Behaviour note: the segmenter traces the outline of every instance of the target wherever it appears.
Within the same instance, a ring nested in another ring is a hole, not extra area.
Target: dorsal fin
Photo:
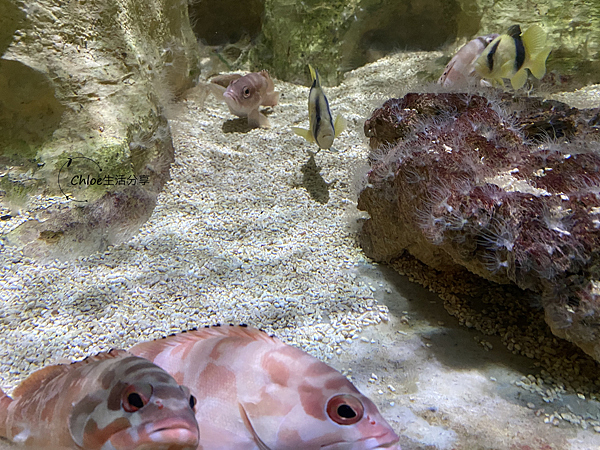
[[[320,87],[321,85],[320,78],[318,72],[315,68],[312,67],[312,65],[308,64],[309,69],[311,77],[311,81],[313,86]]]
[[[50,365],[34,372],[16,387],[12,394],[12,398],[15,399],[20,396],[24,396],[39,389],[42,384],[69,370],[70,365]]]
[[[245,325],[236,325],[224,326],[216,325],[209,327],[187,331],[161,338],[153,341],[141,342],[129,349],[129,352],[153,360],[156,355],[166,348],[173,347],[185,343],[193,342],[218,338],[230,337],[234,337],[256,341],[263,341],[270,344],[277,345],[284,345],[279,339],[257,328],[248,327]]]
[[[39,389],[42,384],[70,370],[72,366],[80,364],[88,364],[95,361],[99,361],[116,358],[130,354],[124,350],[113,350],[106,352],[99,353],[95,355],[89,356],[82,360],[73,362],[69,364],[58,364],[47,366],[34,372],[17,386],[13,392],[12,397],[13,398],[26,395]]]
[[[87,363],[97,361],[101,361],[111,359],[127,356],[127,355],[131,356],[126,350],[120,349],[110,349],[110,351],[97,353],[98,354],[88,356],[82,360],[73,362],[70,364]]]

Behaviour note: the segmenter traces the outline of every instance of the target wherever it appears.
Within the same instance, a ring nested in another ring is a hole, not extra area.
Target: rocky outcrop
[[[436,270],[458,272],[463,268],[488,280],[504,284],[510,283],[539,294],[548,322],[554,333],[575,343],[596,359],[600,361],[600,252],[600,147],[597,110],[579,111],[561,103],[528,98],[514,99],[508,96],[491,98],[465,94],[409,94],[403,98],[388,100],[365,124],[365,133],[371,140],[370,169],[366,187],[360,194],[358,206],[370,215],[361,232],[360,241],[367,255],[378,261],[391,261],[406,251]]]
[[[47,0],[23,2],[0,0],[0,185],[5,207],[2,216],[6,242],[22,246],[28,255],[51,259],[73,257],[104,249],[129,237],[151,214],[159,192],[169,177],[169,166],[173,159],[173,149],[164,107],[190,86],[197,71],[197,45],[189,23],[186,1],[160,0],[156,2],[101,0],[64,3]]]

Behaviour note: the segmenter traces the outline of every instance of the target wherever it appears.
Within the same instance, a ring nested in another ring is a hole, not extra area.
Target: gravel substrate
[[[307,126],[308,88],[279,82],[275,87],[282,92],[280,103],[268,116],[273,128],[248,130],[244,120],[231,115],[225,105],[209,95],[203,104],[188,99],[170,110],[176,161],[171,170],[172,178],[159,198],[156,210],[137,236],[109,251],[70,262],[55,262],[43,265],[24,257],[16,248],[4,247],[0,259],[0,387],[8,391],[35,369],[57,361],[76,359],[114,347],[125,348],[137,342],[204,325],[220,323],[245,323],[265,329],[323,359],[342,352],[343,346],[358,337],[362,328],[387,319],[387,308],[374,300],[372,287],[356,279],[355,269],[364,259],[356,241],[354,167],[366,159],[367,147],[362,129],[364,120],[381,101],[373,92],[391,88],[390,80],[372,78],[379,84],[365,90],[358,77],[348,77],[348,86],[326,89],[334,114],[343,113],[350,125],[329,151],[321,151],[310,160],[310,152],[318,149],[291,132],[291,125]],[[61,199],[32,199],[20,215],[2,224],[4,234],[27,218],[33,217],[45,201],[56,202]],[[306,179],[321,186],[321,193],[304,187]],[[391,69],[411,73],[408,60]],[[367,71],[377,71],[377,63]]]

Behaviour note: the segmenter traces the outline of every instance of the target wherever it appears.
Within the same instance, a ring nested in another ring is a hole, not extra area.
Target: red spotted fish
[[[224,101],[228,106],[231,113],[240,117],[247,117],[249,127],[254,128],[260,127],[265,128],[270,128],[269,120],[259,110],[259,106],[275,106],[278,104],[279,92],[274,91],[274,84],[267,71],[263,70],[259,72],[250,73],[244,76],[236,75],[223,75],[213,78],[210,85],[211,89],[217,98]],[[221,85],[226,79],[228,82],[226,89]]]
[[[179,386],[171,376],[151,362],[122,351],[113,350],[107,353],[102,353],[68,365],[52,365],[35,372],[15,388],[12,399],[0,390],[0,436],[27,448],[107,450],[192,450],[197,448],[199,440],[197,423],[194,414],[195,399],[186,388]]]
[[[347,127],[347,122],[345,118],[338,114],[334,122],[327,99],[322,88],[318,72],[309,64],[310,75],[311,73],[312,85],[309,94],[308,106],[309,116],[309,129],[305,129],[297,127],[292,127],[292,131],[296,134],[303,137],[309,142],[314,142],[318,145],[320,149],[329,149],[333,144],[334,138],[338,136]]]
[[[205,450],[314,450],[321,449],[342,450],[399,449],[397,435],[383,418],[372,401],[360,393],[348,379],[329,366],[299,349],[288,345],[262,331],[242,326],[212,327],[178,334],[159,340],[141,343],[130,349],[133,354],[149,359],[173,375],[177,382],[188,386],[202,407],[195,410],[200,430],[200,445]]]

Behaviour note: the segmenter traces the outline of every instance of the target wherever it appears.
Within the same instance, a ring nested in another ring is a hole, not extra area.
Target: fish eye
[[[250,90],[248,86],[245,86],[243,90],[243,92],[244,98],[248,98],[250,95]]]
[[[330,419],[336,423],[342,425],[354,425],[362,419],[364,412],[364,408],[361,401],[357,398],[351,395],[343,394],[332,397],[327,404],[327,413]]]
[[[144,407],[148,403],[150,398],[152,394],[152,386],[148,384],[149,385],[138,385],[140,386],[132,385],[128,386],[124,392],[122,398],[122,405],[123,409],[127,412],[135,412]]]
[[[194,409],[197,403],[197,402],[196,398],[192,395],[190,395],[189,404],[192,409]]]

